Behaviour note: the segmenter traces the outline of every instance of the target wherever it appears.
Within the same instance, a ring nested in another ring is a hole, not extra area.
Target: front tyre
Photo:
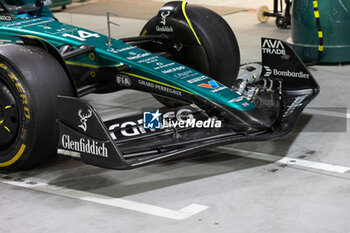
[[[162,49],[172,55],[171,59],[194,69],[204,74],[231,88],[239,72],[240,60],[240,54],[237,40],[232,30],[225,20],[219,15],[209,9],[197,6],[191,6],[184,8],[183,13],[189,20],[198,39],[188,34],[176,34],[176,30],[167,34],[171,39],[171,43],[164,45]],[[150,35],[161,34],[156,29],[160,21],[159,17],[156,16],[149,20],[142,30],[141,35],[152,34]],[[176,101],[163,97],[155,96],[157,100],[167,106],[173,107],[180,105]],[[141,47],[154,53],[151,47]],[[182,24],[184,23],[189,24],[188,22],[176,21],[178,23]],[[175,22],[174,28],[177,27]]]
[[[73,96],[73,91],[66,73],[54,57],[42,49],[33,46],[13,45],[0,46],[0,169],[5,170],[19,170],[31,168],[40,164],[57,155],[58,129],[56,122],[57,95],[62,95]]]

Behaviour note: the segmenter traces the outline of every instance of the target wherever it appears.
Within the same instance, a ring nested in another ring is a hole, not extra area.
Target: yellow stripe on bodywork
[[[187,3],[188,2],[184,1],[182,3],[182,8],[183,14],[185,18],[193,33],[199,44],[200,46],[201,44],[201,43],[191,23],[186,13],[186,7]]]
[[[85,67],[97,69],[101,67],[100,66],[83,63],[80,63],[76,62],[66,61],[67,66],[68,65],[71,65]]]
[[[147,33],[148,32],[146,28],[142,33],[141,36],[145,36]]]
[[[42,40],[44,40],[42,38],[34,35],[24,35],[22,36],[36,38]]]
[[[10,133],[11,133],[10,129],[8,127],[4,126],[5,129]]]
[[[20,149],[16,155],[10,160],[6,162],[2,163],[0,163],[0,167],[5,167],[9,166],[13,164],[21,157],[25,150],[26,149],[26,145],[22,144],[21,148]]]
[[[160,84],[166,86],[170,87],[174,89],[181,90],[179,91],[185,92],[189,94],[194,94],[190,92],[174,86],[164,83],[154,80],[138,75],[126,72],[122,72],[120,73],[124,74],[138,78],[152,82]]]

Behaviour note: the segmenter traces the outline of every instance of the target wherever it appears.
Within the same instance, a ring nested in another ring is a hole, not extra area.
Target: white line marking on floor
[[[327,108],[323,109],[318,108],[316,109],[310,108],[306,108],[303,112],[303,114],[315,114],[319,115],[332,117],[345,118],[350,119],[350,113],[340,112],[332,111],[325,109]]]
[[[0,183],[11,185],[24,188],[43,192],[77,199],[91,202],[115,207],[126,209],[161,217],[170,219],[175,220],[184,220],[209,208],[209,207],[202,205],[196,204],[192,204],[185,207],[177,211],[152,205],[137,202],[103,195],[61,187],[41,182],[37,182],[30,179],[26,179],[16,178],[6,179],[5,175],[0,178]]]
[[[260,160],[290,165],[295,166],[310,168],[320,170],[338,173],[345,173],[349,171],[350,169],[349,167],[347,167],[336,165],[324,163],[310,161],[301,159],[285,157],[281,157],[279,156],[262,153],[243,150],[226,147],[219,147],[215,149],[215,152],[218,152],[218,149],[223,151],[224,152],[233,152],[238,156],[243,157]]]

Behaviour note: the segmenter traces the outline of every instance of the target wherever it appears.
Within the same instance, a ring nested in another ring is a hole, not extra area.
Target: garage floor
[[[347,112],[350,96],[349,65],[310,66],[311,71],[321,85],[321,93],[305,111],[295,132],[289,136],[278,141],[245,143],[224,146],[197,153],[192,158],[171,162],[158,164],[130,171],[117,171],[102,169],[59,157],[49,164],[30,171],[15,173],[0,173],[0,232],[127,232],[159,233],[168,232],[196,233],[209,232],[270,233],[321,232],[350,232],[350,142],[350,136],[347,125],[350,116]],[[235,32],[240,45],[242,62],[260,61],[260,38],[264,36],[278,38],[286,40],[291,35],[291,30],[280,30],[275,27],[273,18],[266,24],[258,23],[254,12],[247,11],[224,16]],[[87,95],[86,100],[92,103],[105,118],[128,111],[137,111],[142,107],[158,104],[150,95],[131,91],[126,91],[112,95]],[[60,20],[101,32],[106,34],[105,17],[60,12],[55,14]],[[120,26],[114,30],[114,37],[124,37],[138,34],[146,21],[127,18],[113,18]],[[256,7],[262,4],[257,2]]]

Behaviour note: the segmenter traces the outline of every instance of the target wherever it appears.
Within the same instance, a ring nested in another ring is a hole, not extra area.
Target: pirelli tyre
[[[0,170],[21,170],[31,168],[44,162],[51,158],[57,154],[58,130],[56,122],[57,95],[64,95],[73,96],[72,88],[66,73],[54,57],[42,49],[33,46],[15,45],[0,46]]]
[[[184,16],[190,21],[185,23],[192,25],[194,36],[187,34],[176,35],[176,23],[174,26],[174,32],[164,33],[172,39],[171,44],[166,44],[164,50],[172,55],[171,59],[195,69],[229,87],[232,87],[239,71],[240,61],[240,54],[237,40],[231,28],[221,16],[209,9],[197,6],[182,6]],[[156,29],[162,19],[157,16],[149,20],[142,30],[140,35],[153,34],[161,34]],[[155,96],[157,100],[166,105],[172,107],[177,104],[173,100],[158,96]],[[194,46],[186,46],[191,39]],[[179,45],[184,45],[180,52],[178,47],[175,47]],[[145,47],[146,50],[150,49],[153,53],[152,49]]]

